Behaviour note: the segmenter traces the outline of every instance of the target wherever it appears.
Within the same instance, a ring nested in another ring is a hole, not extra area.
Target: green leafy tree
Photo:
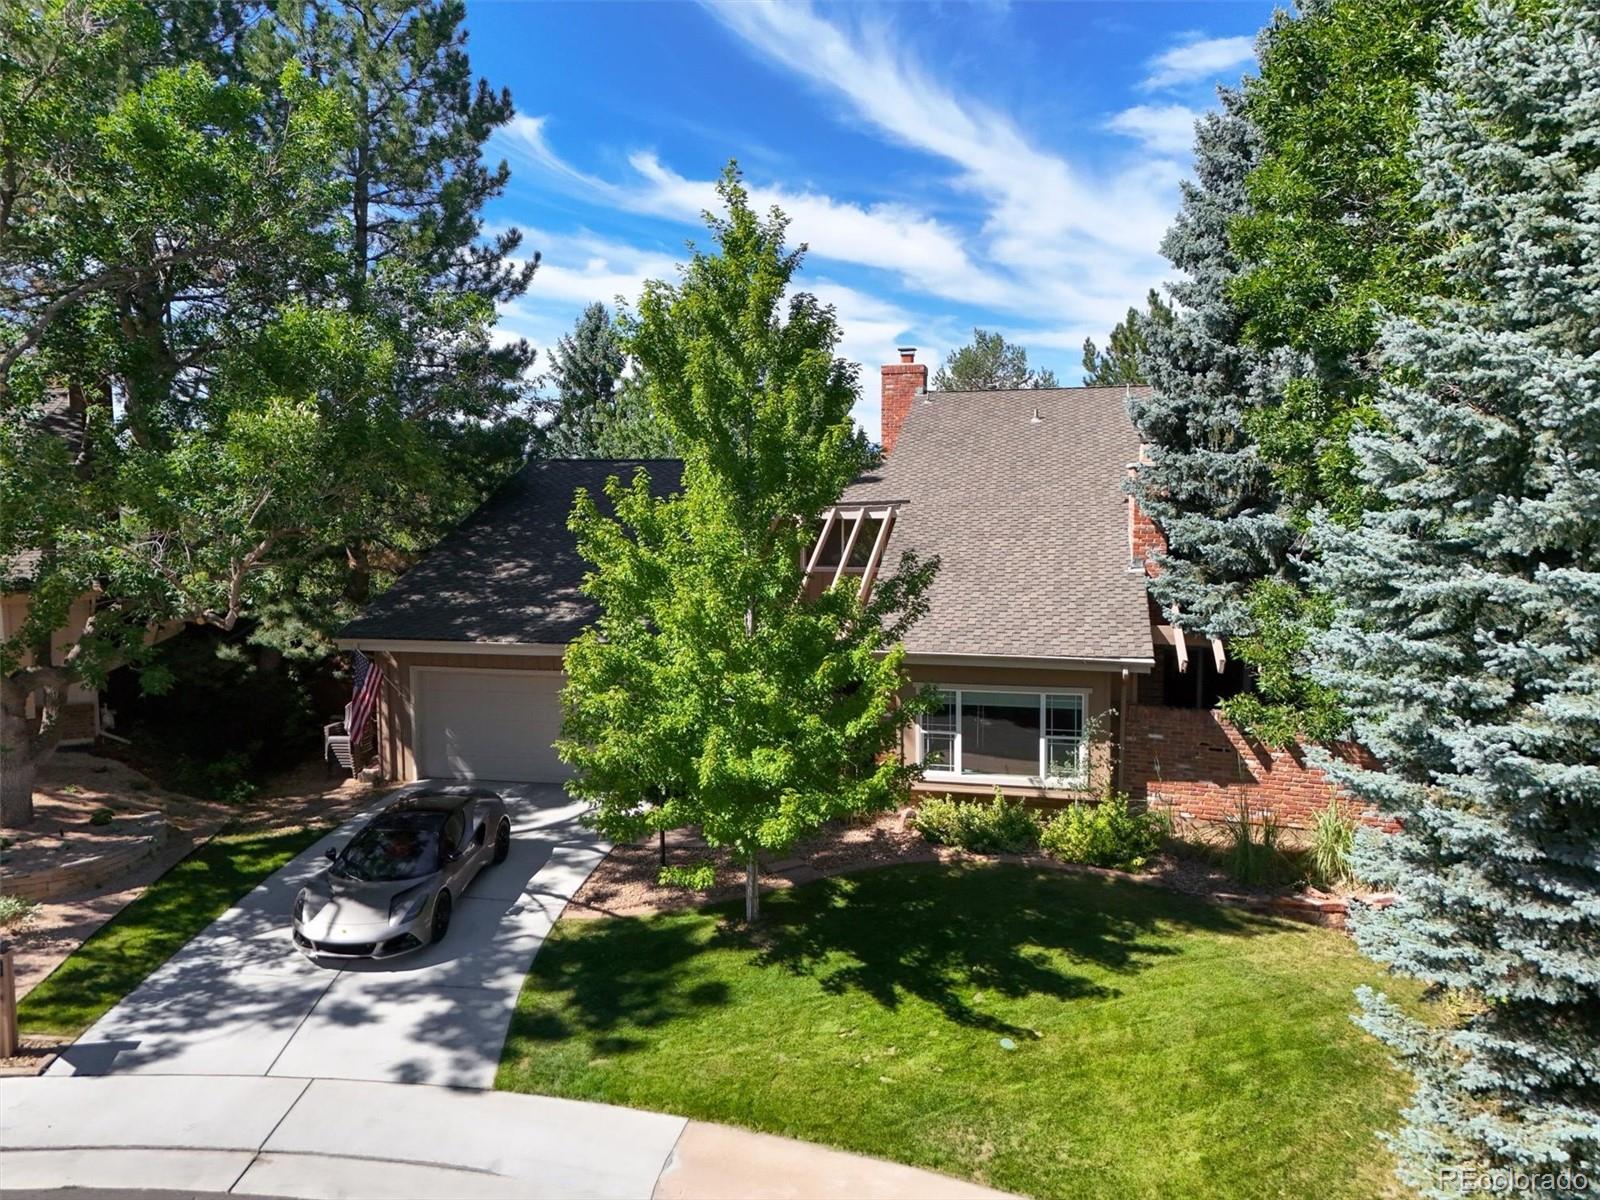
[[[568,648],[562,756],[576,768],[571,791],[597,804],[597,825],[609,838],[629,840],[658,829],[698,826],[710,845],[729,848],[746,870],[746,918],[758,917],[758,855],[783,849],[830,818],[875,811],[902,800],[916,771],[891,754],[918,703],[905,704],[902,633],[923,610],[933,567],[907,554],[862,603],[851,584],[809,600],[804,595],[802,553],[815,535],[815,518],[873,458],[849,414],[856,395],[855,369],[834,355],[840,336],[833,310],[802,291],[785,297],[802,257],[782,244],[787,221],[776,209],[764,219],[750,209],[735,166],[718,184],[727,215],[708,218],[716,249],[695,252],[678,283],[649,282],[629,326],[629,348],[644,368],[651,405],[684,459],[682,493],[654,499],[643,473],[607,486],[608,511],[593,497],[581,496],[571,519],[581,552],[593,567],[585,587],[600,605],[601,618]]]
[[[556,392],[548,407],[552,417],[539,431],[536,441],[537,452],[552,457],[611,457],[634,458],[664,457],[671,454],[670,441],[654,420],[641,382],[623,375],[627,364],[620,331],[602,303],[590,304],[579,316],[571,333],[561,337],[552,353],[549,380]]]
[[[0,9],[0,487],[0,559],[8,584],[28,592],[27,618],[0,645],[5,823],[29,819],[33,770],[58,740],[60,715],[72,684],[100,685],[118,664],[144,665],[153,635],[190,621],[232,630],[243,620],[280,619],[282,640],[316,651],[369,564],[361,556],[373,546],[395,556],[425,545],[523,445],[527,427],[496,419],[504,389],[522,386],[485,361],[495,294],[526,274],[470,244],[484,175],[465,168],[475,124],[455,142],[446,117],[414,135],[421,152],[448,142],[446,177],[391,150],[384,171],[419,170],[423,176],[370,197],[375,221],[364,255],[353,255],[351,154],[361,144],[360,113],[340,79],[321,84],[288,55],[270,62],[268,32],[214,17],[216,10],[151,7],[112,0],[58,0]],[[173,680],[154,666],[143,674],[150,691]],[[420,112],[450,98],[412,92]],[[202,37],[228,40],[198,52]],[[410,65],[388,82],[400,91]]]
[[[271,76],[291,62],[343,101],[353,115],[353,130],[338,163],[346,201],[338,239],[344,262],[331,294],[378,329],[394,348],[401,410],[428,433],[437,462],[408,493],[396,490],[393,506],[373,506],[347,546],[331,548],[328,563],[304,581],[303,616],[327,631],[369,596],[375,572],[405,562],[468,512],[523,459],[530,432],[532,348],[524,340],[493,337],[498,308],[526,292],[539,258],[518,259],[523,235],[514,227],[485,236],[482,208],[503,193],[510,172],[505,161],[491,167],[483,158],[484,143],[515,111],[509,92],[473,79],[460,0],[289,0],[245,35],[245,61],[258,77]]]
[[[1220,335],[1237,356],[1257,363],[1250,399],[1210,432],[1271,471],[1272,512],[1249,511],[1264,493],[1227,494],[1228,478],[1218,479],[1214,512],[1224,518],[1233,550],[1260,547],[1259,535],[1271,528],[1278,549],[1241,555],[1215,543],[1222,556],[1212,570],[1229,577],[1231,649],[1254,668],[1255,691],[1226,705],[1229,716],[1268,742],[1327,739],[1343,722],[1338,698],[1311,678],[1305,652],[1330,611],[1327,600],[1306,592],[1303,536],[1313,509],[1355,521],[1370,501],[1348,447],[1351,432],[1375,419],[1372,407],[1382,370],[1375,351],[1380,306],[1402,313],[1429,284],[1434,243],[1408,151],[1417,91],[1434,80],[1441,33],[1448,18],[1463,11],[1454,0],[1317,0],[1280,12],[1260,37],[1258,77],[1245,80],[1239,114],[1254,130],[1253,161],[1229,223],[1228,327]],[[1168,358],[1184,371],[1182,343],[1167,346]]]
[[[1423,1024],[1377,994],[1363,993],[1364,1024],[1397,1051],[1419,1083],[1396,1144],[1403,1178],[1430,1197],[1461,1195],[1454,1171],[1502,1168],[1512,1182],[1500,1193],[1536,1197],[1578,1195],[1577,1176],[1600,1172],[1600,518],[1600,163],[1600,11],[1591,5],[1533,6],[1525,20],[1505,4],[1479,9],[1481,28],[1452,37],[1443,56],[1441,88],[1424,96],[1415,151],[1423,193],[1437,206],[1428,231],[1441,248],[1431,265],[1440,290],[1385,328],[1382,346],[1395,377],[1378,402],[1379,423],[1353,442],[1362,484],[1382,499],[1355,528],[1328,517],[1315,529],[1322,553],[1315,580],[1342,605],[1317,647],[1318,677],[1350,699],[1356,731],[1384,765],[1372,771],[1336,764],[1342,782],[1400,824],[1397,833],[1366,837],[1357,849],[1358,874],[1399,892],[1390,908],[1357,910],[1353,933],[1365,953],[1453,998],[1441,1020]]]
[[[1288,510],[1301,521],[1319,506],[1352,520],[1366,505],[1349,447],[1349,432],[1370,418],[1380,371],[1375,351],[1380,311],[1405,312],[1429,288],[1434,242],[1409,149],[1418,91],[1434,82],[1444,24],[1466,8],[1459,0],[1313,0],[1294,14],[1280,11],[1259,39],[1260,74],[1244,83],[1245,111],[1261,134],[1262,154],[1247,182],[1249,207],[1234,223],[1233,240],[1246,268],[1231,286],[1250,344],[1267,351],[1286,345],[1299,353],[1301,363],[1251,421],[1251,433],[1275,467]]]
[[[1000,333],[974,328],[972,342],[948,353],[943,364],[933,373],[932,388],[941,391],[970,391],[1004,389],[1048,388],[1057,386],[1055,375],[1047,369],[1036,370],[1028,368],[1027,353],[1023,347],[1008,343]]]
[[[33,770],[59,739],[59,716],[72,683],[101,683],[113,665],[142,653],[152,631],[174,620],[236,621],[273,548],[299,540],[301,516],[274,527],[267,516],[290,498],[283,487],[242,476],[269,440],[290,437],[286,413],[229,413],[223,363],[274,329],[284,294],[327,275],[337,256],[328,228],[340,194],[330,166],[350,124],[338,101],[289,70],[272,89],[218,81],[197,64],[127,68],[162,61],[163,24],[136,5],[65,2],[4,8],[6,55],[0,59],[0,279],[0,559],[10,584],[28,591],[27,617],[0,643],[0,754],[5,759],[0,818],[10,825],[30,819]],[[196,502],[212,518],[169,529],[153,516],[170,481],[201,470],[207,449],[211,455]],[[93,605],[80,637],[70,637],[73,610]],[[293,444],[277,448],[286,464],[300,461]]]
[[[1173,310],[1153,287],[1149,292],[1145,312],[1130,306],[1124,319],[1115,326],[1108,337],[1105,350],[1100,350],[1093,339],[1086,339],[1083,348],[1084,386],[1142,385],[1147,382],[1142,360],[1147,348],[1148,326],[1170,327],[1174,318]]]

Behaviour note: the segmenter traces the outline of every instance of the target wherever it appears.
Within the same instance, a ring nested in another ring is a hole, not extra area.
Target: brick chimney
[[[900,362],[882,366],[881,445],[885,454],[892,451],[902,425],[916,397],[927,392],[928,366],[915,362],[916,347],[899,347]]]

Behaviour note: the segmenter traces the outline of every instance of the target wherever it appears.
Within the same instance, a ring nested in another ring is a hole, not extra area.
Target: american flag
[[[382,681],[382,673],[379,667],[358,650],[354,654],[354,680],[350,719],[347,730],[352,747],[359,746],[374,713]]]

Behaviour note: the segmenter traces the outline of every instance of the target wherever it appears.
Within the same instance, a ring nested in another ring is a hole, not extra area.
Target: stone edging
[[[154,826],[151,832],[124,840],[120,838],[112,848],[101,854],[88,853],[58,865],[20,874],[7,870],[0,874],[0,892],[29,900],[42,901],[93,888],[117,876],[164,845],[169,833],[169,826],[157,813],[145,814],[156,819],[142,822]]]
[[[821,869],[809,862],[784,863],[785,869],[775,870],[763,881],[763,891],[776,891],[822,879],[905,865],[922,864],[1000,863],[1125,881],[1159,888],[1198,899],[1340,930],[1345,929],[1349,899],[1326,893],[1304,893],[1287,896],[1254,896],[1224,892],[1194,893],[1168,887],[1158,877],[1059,861],[1044,855],[1012,853],[982,854],[931,844],[924,850],[886,861],[875,860],[845,864],[833,869]],[[637,905],[609,912],[568,903],[560,919],[587,920],[609,917],[644,917],[683,911],[699,905],[693,901],[680,905]],[[1362,895],[1359,900],[1374,907],[1386,907],[1398,898],[1392,893]]]

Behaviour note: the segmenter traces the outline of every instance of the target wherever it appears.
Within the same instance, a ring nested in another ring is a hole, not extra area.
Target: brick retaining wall
[[[79,701],[66,703],[62,709],[60,719],[60,742],[65,743],[93,742],[98,734],[96,719],[97,701]],[[37,733],[39,719],[35,717],[30,720],[30,728]]]
[[[1288,827],[1308,828],[1338,791],[1323,771],[1311,764],[1304,748],[1273,749],[1247,738],[1217,710],[1173,708],[1135,704],[1129,709],[1123,749],[1124,785],[1133,797],[1172,808],[1184,819],[1213,822],[1235,815],[1241,799],[1255,812],[1270,810]],[[1365,824],[1386,827],[1386,819],[1350,800],[1349,811]],[[1371,764],[1371,756],[1357,746],[1329,747],[1336,756]]]

